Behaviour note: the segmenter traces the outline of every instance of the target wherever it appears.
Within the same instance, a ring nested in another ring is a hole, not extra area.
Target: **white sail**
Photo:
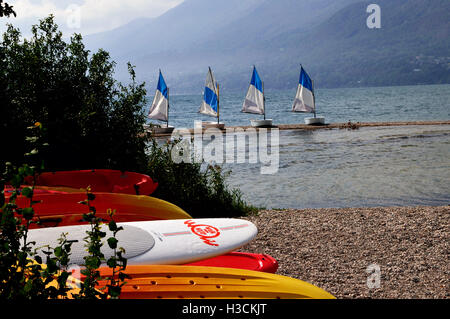
[[[265,104],[264,95],[263,84],[255,67],[254,66],[250,84],[243,105],[242,112],[248,113],[259,114],[265,114]]]
[[[292,111],[297,112],[315,113],[315,101],[313,85],[312,80],[306,72],[302,67],[301,69],[299,82],[297,92],[293,104]]]
[[[168,89],[160,70],[158,83],[156,92],[148,116],[151,119],[158,120],[168,122],[169,101],[168,98]]]
[[[203,99],[202,104],[198,112],[213,117],[218,117],[218,87],[215,81],[211,68],[209,68],[206,80]]]

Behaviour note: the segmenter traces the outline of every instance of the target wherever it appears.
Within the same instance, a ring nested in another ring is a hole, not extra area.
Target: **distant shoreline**
[[[357,129],[361,127],[368,127],[399,126],[422,125],[450,125],[450,120],[443,121],[409,121],[387,122],[352,122],[350,121],[346,123],[331,123],[323,125],[290,124],[281,124],[270,127],[268,129],[272,128],[276,128],[280,130],[307,130],[330,129]],[[180,128],[178,132],[183,133],[187,133],[194,134],[194,129],[192,128]],[[250,126],[225,126],[224,132],[226,132],[226,129],[234,129],[238,128],[247,129],[252,127]],[[155,134],[152,136],[159,137],[169,136],[172,134]]]

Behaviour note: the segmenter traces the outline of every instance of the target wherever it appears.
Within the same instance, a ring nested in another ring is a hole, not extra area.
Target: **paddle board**
[[[124,229],[117,233],[118,247],[122,247],[126,250],[124,256],[127,260],[127,265],[146,264],[183,264],[209,258],[228,253],[241,247],[253,239],[257,233],[257,227],[249,221],[237,219],[218,219],[193,219],[139,222],[117,223]],[[27,237],[27,242],[35,242],[35,248],[48,246],[56,247],[61,234],[65,233],[67,240],[72,241],[70,264],[81,265],[85,262],[83,258],[87,254],[84,239],[87,235],[87,231],[91,229],[90,225],[56,227],[30,230]],[[102,225],[102,231],[106,232],[106,236],[103,240],[104,243],[101,250],[106,260],[114,254],[105,241],[113,235],[108,229],[107,225]],[[45,255],[42,251],[38,253],[45,261]]]
[[[239,269],[215,267],[167,265],[145,265],[141,266],[127,266],[124,272],[132,278],[126,278],[126,283],[122,288],[120,299],[126,299],[308,299],[336,299],[330,293],[309,283],[293,278],[269,273]],[[112,276],[112,270],[107,267],[100,267],[100,273],[102,277]],[[100,281],[100,287],[105,286],[108,282]]]
[[[90,205],[96,208],[96,216],[106,221],[111,220],[106,210],[111,209],[116,210],[114,217],[115,222],[143,221],[192,218],[189,214],[177,206],[166,201],[149,196],[139,195],[133,195],[114,193],[94,193],[96,199],[91,201]],[[40,201],[33,205],[35,213],[35,219],[41,221],[40,225],[32,224],[30,228],[64,226],[86,224],[87,222],[83,221],[83,215],[89,212],[88,206],[78,203],[87,199],[85,193],[49,193],[37,192],[33,197],[33,201]],[[16,200],[17,207],[24,208],[30,206],[30,199],[23,196],[18,196]]]
[[[187,264],[185,266],[199,266],[218,267],[233,268],[242,269],[272,273],[276,272],[278,268],[278,262],[272,256],[265,254],[259,254],[239,252],[232,252],[227,254]]]
[[[158,183],[154,182],[148,175],[132,172],[104,169],[94,169],[92,170],[64,171],[50,172],[45,172],[37,176],[35,185],[46,186],[57,186],[86,189],[89,185],[94,192],[104,192],[121,193],[135,195],[150,195],[156,190]],[[28,177],[27,183],[32,184],[34,178]]]

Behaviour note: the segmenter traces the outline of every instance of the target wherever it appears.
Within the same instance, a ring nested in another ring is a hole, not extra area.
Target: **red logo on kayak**
[[[210,239],[215,238],[220,235],[220,231],[216,227],[208,225],[202,224],[200,224],[196,225],[195,222],[191,221],[186,221],[185,224],[189,227],[190,227],[192,232],[196,235],[200,237],[203,241],[205,243],[212,246],[220,246],[213,240]]]

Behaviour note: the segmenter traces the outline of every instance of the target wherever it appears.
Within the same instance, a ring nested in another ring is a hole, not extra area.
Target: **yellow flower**
[[[108,216],[113,217],[116,211],[117,210],[113,210],[110,208],[108,208],[106,212],[107,212]]]

